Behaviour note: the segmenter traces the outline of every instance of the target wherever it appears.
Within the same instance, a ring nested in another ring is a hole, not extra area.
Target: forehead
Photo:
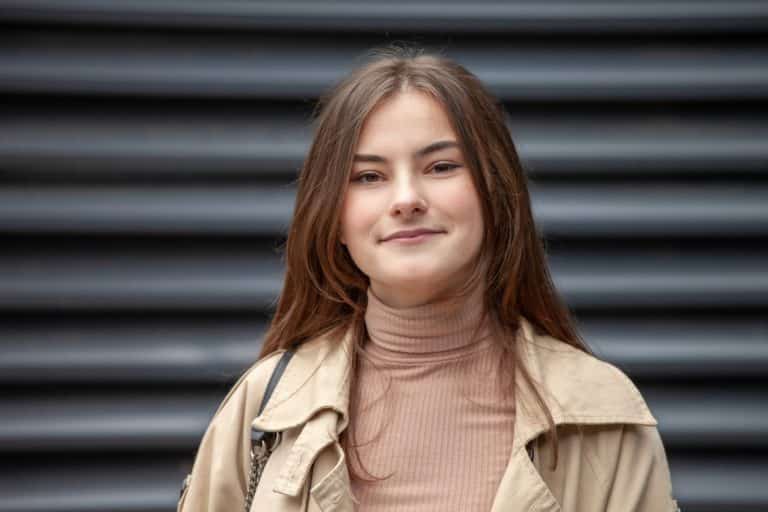
[[[385,100],[370,112],[364,123],[357,147],[359,152],[369,152],[390,150],[395,151],[399,148],[412,148],[425,146],[437,139],[457,139],[449,118],[441,103],[428,95],[417,91],[405,91]]]

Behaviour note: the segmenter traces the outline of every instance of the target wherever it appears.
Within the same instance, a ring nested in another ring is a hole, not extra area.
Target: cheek
[[[449,212],[456,222],[460,223],[473,232],[476,231],[482,232],[483,223],[481,207],[479,198],[474,190],[473,183],[469,180],[457,182],[457,186],[453,187],[449,190],[443,190],[440,197],[445,212]]]
[[[347,244],[355,245],[364,239],[372,236],[371,232],[376,221],[377,217],[375,203],[372,201],[355,194],[350,194],[345,199],[342,211],[342,241]]]

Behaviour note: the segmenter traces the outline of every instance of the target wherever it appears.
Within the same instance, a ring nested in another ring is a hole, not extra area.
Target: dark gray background
[[[554,277],[596,353],[625,370],[639,386],[658,419],[671,463],[676,496],[686,512],[768,510],[768,413],[765,389],[768,376],[768,129],[765,103],[768,98],[768,3],[756,1],[433,2],[424,0],[383,2],[23,1],[0,2],[0,511],[171,511],[205,425],[236,376],[257,357],[262,331],[283,279],[279,248],[292,212],[295,177],[309,143],[309,113],[319,93],[353,66],[368,47],[397,40],[419,42],[459,60],[486,82],[508,107],[511,130],[529,173],[537,223],[546,238]]]

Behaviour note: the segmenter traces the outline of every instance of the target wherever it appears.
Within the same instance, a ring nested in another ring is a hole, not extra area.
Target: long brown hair
[[[357,355],[361,355],[367,334],[364,320],[369,280],[355,264],[340,239],[341,208],[352,168],[353,155],[366,117],[378,104],[406,89],[426,93],[441,103],[451,122],[481,200],[485,228],[481,254],[470,279],[485,279],[485,307],[501,330],[496,338],[503,353],[500,364],[509,369],[509,393],[514,393],[514,372],[519,370],[534,391],[536,400],[547,420],[555,446],[552,468],[557,466],[557,435],[553,418],[518,353],[515,341],[522,314],[538,330],[591,354],[575,327],[569,311],[555,289],[545,259],[545,248],[534,224],[526,178],[506,124],[504,107],[471,72],[453,60],[411,45],[393,45],[370,50],[367,62],[362,63],[320,98],[313,113],[314,137],[299,175],[294,214],[284,248],[285,281],[262,346],[260,358],[280,349],[293,347],[323,334],[339,340],[351,328],[355,355],[351,359],[350,389],[356,389]],[[351,421],[343,439],[361,465]],[[358,405],[351,392],[350,416],[354,418]],[[365,479],[351,468],[352,478]]]

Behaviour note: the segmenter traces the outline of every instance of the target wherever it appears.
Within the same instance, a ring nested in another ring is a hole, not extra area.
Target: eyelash
[[[363,183],[371,183],[369,182],[365,182],[362,178],[366,176],[378,176],[378,174],[370,171],[366,171],[359,174],[353,179],[353,181]],[[434,169],[439,167],[446,168],[446,172],[453,170],[461,166],[460,165],[452,164],[443,163],[434,165],[431,169]]]

